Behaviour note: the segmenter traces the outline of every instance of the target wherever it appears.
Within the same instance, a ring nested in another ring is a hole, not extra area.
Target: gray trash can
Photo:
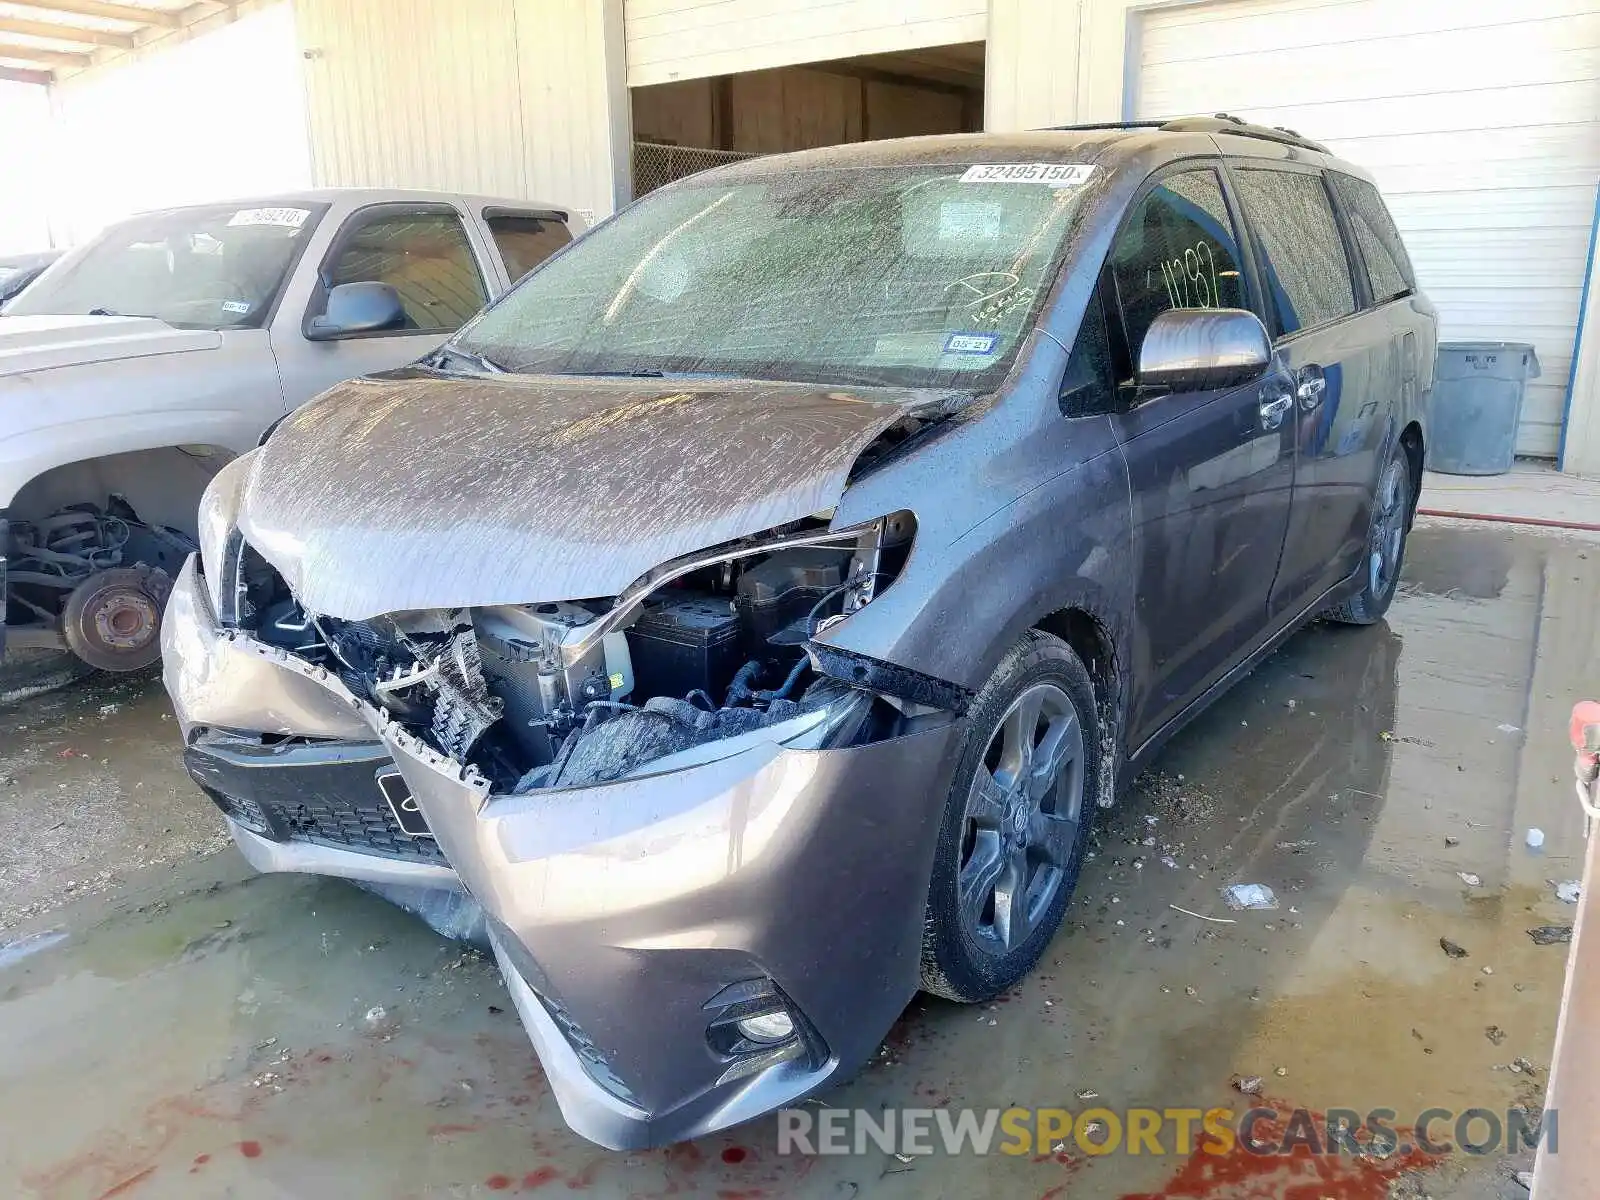
[[[1528,379],[1539,377],[1540,368],[1533,346],[1522,343],[1494,342],[1456,342],[1439,344],[1436,374],[1428,408],[1427,465],[1430,470],[1461,475],[1492,475],[1508,471],[1513,466],[1518,426]]]

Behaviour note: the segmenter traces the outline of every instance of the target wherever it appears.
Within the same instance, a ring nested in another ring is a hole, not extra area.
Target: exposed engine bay
[[[353,694],[368,699],[444,755],[481,773],[496,792],[526,793],[542,788],[582,786],[622,778],[672,754],[841,707],[852,695],[862,698],[829,739],[857,739],[895,723],[909,710],[821,671],[807,646],[820,630],[867,604],[894,579],[909,555],[915,522],[909,513],[898,513],[861,528],[833,531],[816,518],[671,563],[651,572],[617,597],[556,603],[413,612],[354,622],[306,612],[275,570],[237,536],[229,550],[223,620],[337,675]]]

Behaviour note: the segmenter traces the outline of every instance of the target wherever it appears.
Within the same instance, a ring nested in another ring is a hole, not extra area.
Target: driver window
[[[487,303],[487,292],[460,219],[453,214],[438,212],[379,215],[346,234],[329,271],[329,287],[348,283],[374,281],[391,285],[399,295],[406,317],[404,329],[419,332],[454,332]]]
[[[1175,308],[1247,308],[1240,265],[1241,254],[1216,171],[1210,168],[1167,174],[1135,205],[1111,252],[1109,263],[1129,361],[1120,365],[1123,379],[1130,379],[1147,329],[1159,313]]]

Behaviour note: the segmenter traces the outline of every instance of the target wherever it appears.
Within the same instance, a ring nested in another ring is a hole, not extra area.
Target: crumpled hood
[[[946,399],[948,394],[879,389],[826,392],[811,386],[734,380],[688,381],[536,376],[462,380],[409,371],[341,384],[287,419],[254,457],[241,494],[238,523],[243,535],[284,577],[306,609],[352,621],[396,611],[527,603],[611,596],[665,560],[833,507],[856,457],[872,440],[909,411]]]
[[[162,354],[214,349],[222,345],[222,335],[214,330],[182,330],[150,317],[36,316],[6,316],[0,319],[0,377],[44,370]]]

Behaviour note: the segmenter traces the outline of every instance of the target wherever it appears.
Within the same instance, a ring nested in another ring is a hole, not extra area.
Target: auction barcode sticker
[[[994,163],[971,165],[960,178],[961,183],[1041,183],[1053,187],[1077,186],[1086,182],[1096,168],[1091,164],[1038,163]]]
[[[263,225],[278,226],[299,229],[310,214],[309,210],[291,207],[271,207],[239,210],[232,215],[227,223],[230,227]]]

